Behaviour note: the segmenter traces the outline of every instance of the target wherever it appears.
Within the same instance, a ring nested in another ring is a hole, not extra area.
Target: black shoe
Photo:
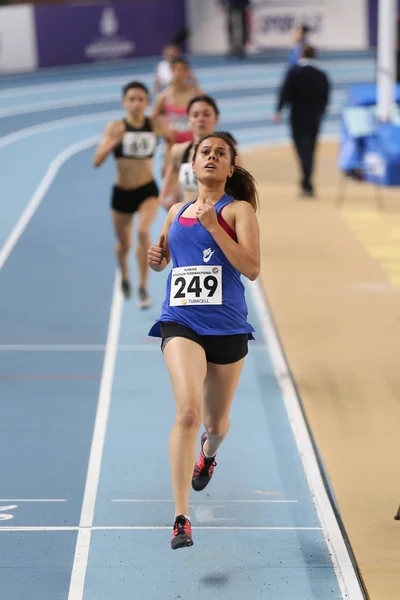
[[[192,480],[192,486],[195,491],[201,491],[207,486],[213,475],[214,469],[217,463],[215,461],[215,457],[207,458],[204,453],[203,447],[208,435],[204,432],[201,437],[200,456],[195,465]]]
[[[302,191],[301,189],[300,196],[302,198],[314,198],[315,196],[314,191],[312,190],[307,189],[303,189]]]
[[[146,289],[142,287],[140,287],[138,291],[138,307],[141,309],[145,309],[150,308],[152,304],[151,299]]]
[[[129,299],[131,297],[132,293],[132,288],[131,284],[129,280],[123,279],[121,285],[122,292],[125,298],[125,299]]]
[[[188,547],[193,545],[191,526],[190,522],[184,515],[180,515],[175,518],[173,533],[173,537],[171,541],[171,547],[173,550],[185,547]]]

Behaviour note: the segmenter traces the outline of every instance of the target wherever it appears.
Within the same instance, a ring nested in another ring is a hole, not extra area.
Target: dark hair
[[[170,42],[166,44],[165,45],[163,49],[167,48],[171,48],[173,47],[179,50],[180,50],[179,45],[176,43],[172,41],[173,42]]]
[[[187,41],[190,32],[188,28],[184,27],[183,29],[179,30],[177,34],[173,37],[169,45],[173,45],[178,47],[186,41]]]
[[[235,167],[234,171],[231,177],[227,179],[225,186],[225,192],[229,195],[236,199],[246,201],[253,207],[254,211],[258,209],[259,201],[255,178],[245,169],[236,165],[235,164],[237,153],[235,146],[232,141],[230,135],[223,132],[214,132],[214,133],[204,136],[196,145],[194,149],[193,162],[195,161],[197,153],[199,147],[206,139],[213,138],[221,139],[229,146],[231,154],[231,165]]]
[[[199,95],[192,98],[189,103],[187,107],[187,113],[188,115],[193,104],[199,102],[203,102],[207,104],[211,107],[212,107],[217,116],[219,116],[219,110],[216,101],[211,97],[207,95],[203,94],[204,95]]]
[[[308,59],[312,59],[316,58],[317,54],[316,48],[310,45],[305,45],[302,52],[302,57]]]
[[[133,81],[126,84],[123,88],[122,92],[124,98],[125,96],[129,90],[134,89],[139,89],[145,92],[148,97],[149,97],[149,91],[147,87],[142,83],[137,81]]]
[[[171,63],[172,68],[177,64],[182,64],[188,69],[190,69],[190,65],[188,61],[184,58],[179,56],[172,60]]]
[[[222,134],[228,138],[229,138],[231,142],[235,147],[236,149],[238,144],[236,138],[229,132],[225,132],[225,131],[223,132],[215,132],[217,135]]]
[[[309,33],[310,31],[310,27],[308,25],[304,24],[300,26],[300,28],[303,35],[305,35]]]

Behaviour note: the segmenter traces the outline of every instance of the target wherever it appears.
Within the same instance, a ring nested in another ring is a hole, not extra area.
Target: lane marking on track
[[[14,228],[11,232],[3,245],[0,249],[0,270],[2,269],[9,256],[37,210],[64,163],[75,154],[94,145],[98,141],[98,136],[82,140],[69,146],[60,153],[55,158],[50,164],[42,180],[28,204],[18,220]]]

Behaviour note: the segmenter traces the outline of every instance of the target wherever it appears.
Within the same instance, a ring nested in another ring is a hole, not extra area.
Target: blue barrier
[[[400,83],[396,87],[396,105],[389,123],[379,123],[376,117],[377,89],[376,84],[357,84],[350,86],[348,91],[347,102],[342,115],[342,126],[338,165],[340,170],[348,174],[353,174],[357,170],[357,176],[373,183],[386,186],[400,186]]]

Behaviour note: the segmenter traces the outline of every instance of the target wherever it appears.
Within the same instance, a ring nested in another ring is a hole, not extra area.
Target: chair
[[[336,203],[339,207],[344,204],[346,188],[350,180],[357,181],[364,181],[366,175],[380,175],[381,166],[378,162],[378,157],[374,158],[364,154],[364,146],[366,137],[378,139],[375,135],[375,107],[354,106],[346,107],[343,112],[343,122],[348,134],[358,147],[358,153],[362,158],[350,158],[351,168],[346,171],[341,170],[341,175]],[[375,190],[375,197],[378,208],[384,208],[382,188],[378,183],[372,183]]]

